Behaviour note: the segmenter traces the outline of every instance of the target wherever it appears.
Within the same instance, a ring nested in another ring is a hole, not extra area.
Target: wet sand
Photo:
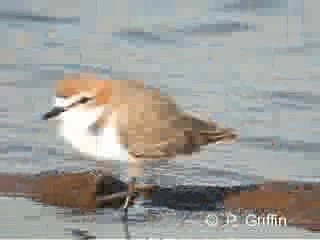
[[[254,210],[257,215],[261,216],[269,214],[285,217],[288,225],[292,225],[304,228],[311,231],[320,231],[320,184],[310,183],[306,184],[300,183],[298,184],[278,181],[255,185],[227,187],[179,186],[172,188],[166,188],[157,186],[144,188],[140,186],[136,186],[135,191],[144,193],[144,198],[152,200],[151,206],[162,207],[166,207],[177,210],[189,210],[193,211],[214,210],[219,210],[219,203],[223,203],[225,211],[236,210],[240,208],[244,210]],[[0,191],[2,196],[15,197],[20,196],[42,204],[65,208],[79,209],[81,214],[93,213],[99,208],[119,208],[123,205],[125,198],[125,194],[121,194],[127,192],[127,185],[124,183],[108,175],[103,176],[98,182],[95,173],[60,173],[58,174],[46,174],[33,176],[21,175],[8,175],[2,174],[0,177]],[[112,195],[115,196],[104,203],[98,200]]]

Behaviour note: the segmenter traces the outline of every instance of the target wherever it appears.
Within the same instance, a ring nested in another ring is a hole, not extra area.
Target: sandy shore
[[[320,184],[296,184],[284,182],[272,182],[253,186],[231,187],[176,186],[174,189],[170,188],[159,187],[144,189],[144,197],[152,200],[151,208],[158,209],[164,208],[179,211],[191,210],[193,214],[183,220],[175,214],[164,212],[147,219],[150,214],[146,212],[143,206],[130,208],[129,215],[134,224],[130,224],[130,230],[144,237],[142,230],[153,234],[157,228],[160,235],[164,228],[163,224],[167,225],[168,229],[175,225],[179,226],[169,231],[167,237],[182,236],[190,237],[186,232],[194,231],[195,237],[200,236],[196,229],[201,228],[201,236],[220,233],[224,237],[230,237],[238,231],[248,237],[252,237],[252,233],[269,237],[271,233],[277,237],[284,236],[297,236],[296,234],[315,236],[320,234],[310,233],[320,231]],[[69,173],[38,176],[6,175],[0,176],[0,190],[5,197],[1,197],[0,219],[0,237],[19,237],[29,235],[43,237],[62,237],[80,229],[94,235],[107,234],[117,237],[124,233],[118,209],[123,203],[123,197],[114,199],[106,204],[103,209],[96,210],[97,199],[102,195],[109,196],[113,193],[118,193],[126,190],[126,185],[120,181],[107,176],[97,183],[95,174],[89,173]],[[270,224],[259,224],[253,227],[247,226],[245,222],[239,222],[239,224],[216,225],[206,222],[206,217],[221,214],[221,204],[224,205],[224,213],[234,213],[240,208],[245,209],[259,217],[273,214],[275,219],[281,217],[286,219],[286,225],[280,226],[274,226]],[[194,213],[200,213],[199,217],[193,217]],[[142,191],[142,188],[137,186],[136,191]],[[22,222],[24,226],[17,228]]]
[[[73,232],[79,230],[86,232],[90,235],[99,237],[120,238],[124,238],[123,226],[119,221],[116,212],[112,211],[112,213],[105,211],[104,215],[98,215],[95,221],[88,221],[89,218],[71,215],[69,211],[53,207],[40,205],[28,200],[21,198],[14,199],[5,197],[0,197],[0,214],[7,217],[1,217],[0,224],[0,238],[7,238],[11,237],[18,238],[70,238]],[[320,233],[312,233],[301,228],[291,227],[267,226],[258,226],[254,228],[241,224],[236,227],[219,227],[206,225],[203,219],[191,218],[184,221],[173,215],[168,215],[159,220],[148,222],[144,222],[132,220],[128,227],[132,237],[169,237],[173,238],[177,237],[184,238],[202,237],[207,238],[224,238],[237,236],[239,238],[260,237],[264,238],[269,237],[275,237],[298,238],[303,239],[310,238],[319,239]],[[130,214],[133,218],[137,218],[139,209],[131,209]]]

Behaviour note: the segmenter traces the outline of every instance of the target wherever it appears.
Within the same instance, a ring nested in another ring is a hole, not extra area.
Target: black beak
[[[45,113],[42,117],[43,120],[47,120],[49,119],[57,116],[61,113],[65,111],[66,110],[62,107],[53,107],[49,112]]]

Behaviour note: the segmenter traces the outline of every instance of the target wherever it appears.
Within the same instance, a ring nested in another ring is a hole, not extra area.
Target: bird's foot
[[[139,196],[136,195],[137,198],[135,198],[135,205],[140,205],[146,206],[151,205],[152,199],[152,192],[155,190],[156,186],[156,185],[152,179],[148,178],[139,178],[134,177],[129,180],[128,188],[128,192],[134,192],[139,193]],[[130,200],[129,198],[126,199]]]
[[[123,206],[124,209],[127,209],[129,205],[132,201],[133,199],[137,194],[137,192],[135,190],[136,179],[135,177],[131,177],[128,182],[128,186],[127,195],[125,202]]]
[[[124,209],[128,209],[129,206],[133,205],[133,201],[137,198],[138,194],[138,192],[130,192],[132,193],[127,193],[126,199],[124,204],[122,208]]]

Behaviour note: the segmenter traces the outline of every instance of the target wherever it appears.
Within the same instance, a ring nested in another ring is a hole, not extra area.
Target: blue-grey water
[[[52,169],[95,167],[92,161],[81,160],[78,154],[56,136],[54,126],[40,120],[40,115],[50,107],[55,79],[61,79],[65,73],[88,71],[97,73],[99,78],[130,79],[143,79],[147,84],[160,87],[165,94],[174,95],[181,106],[186,110],[212,117],[226,126],[237,128],[241,137],[239,143],[227,146],[210,146],[190,161],[179,161],[157,166],[157,171],[165,183],[167,178],[181,184],[213,184],[222,185],[241,184],[268,179],[289,179],[301,181],[320,181],[320,80],[320,34],[317,10],[320,4],[317,0],[283,0],[279,1],[249,0],[225,0],[213,1],[205,0],[163,1],[147,0],[130,1],[90,0],[29,0],[25,1],[11,0],[2,0],[0,8],[0,125],[0,172],[36,172]],[[16,229],[0,222],[0,236],[34,236],[38,231],[40,236],[61,236],[69,233],[62,220],[48,213],[46,217],[40,217],[25,228]],[[268,237],[273,230],[263,231],[256,235],[244,229],[232,232],[221,231],[205,226],[196,226],[193,233],[186,233],[185,225],[168,230],[174,225],[163,219],[155,229],[159,237],[171,230],[172,236],[210,236],[259,236]],[[112,229],[114,236],[123,236],[120,224],[115,222],[111,225],[99,225],[101,229]],[[279,236],[308,236],[301,230],[284,228]],[[25,219],[23,211],[13,207],[9,215],[20,219]],[[133,229],[143,235],[143,228],[150,234],[150,226],[136,224]],[[30,227],[51,220],[52,229]],[[3,200],[5,205],[24,204],[16,200]],[[55,211],[50,208],[43,210],[37,205],[36,213],[25,213],[37,215],[39,211]]]

